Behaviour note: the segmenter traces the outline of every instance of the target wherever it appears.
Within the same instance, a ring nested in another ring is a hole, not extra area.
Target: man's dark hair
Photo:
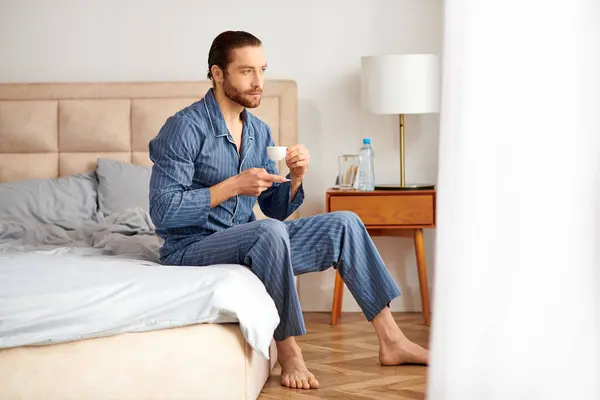
[[[245,31],[225,31],[218,35],[214,40],[209,51],[208,58],[208,70],[207,77],[212,80],[213,80],[211,69],[213,65],[217,65],[219,67],[225,72],[228,65],[232,60],[230,55],[234,49],[249,46],[261,46],[262,42],[255,36]]]

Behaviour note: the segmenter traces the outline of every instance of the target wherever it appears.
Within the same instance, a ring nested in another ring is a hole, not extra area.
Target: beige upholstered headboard
[[[209,81],[193,82],[76,83],[34,83],[0,84],[0,182],[31,178],[53,178],[95,169],[98,157],[103,157],[127,161],[141,165],[150,165],[148,154],[148,143],[158,132],[167,117],[202,97],[211,85]],[[287,146],[297,143],[297,91],[295,82],[283,80],[265,81],[263,101],[260,107],[249,111],[269,124],[276,144]],[[285,166],[280,164],[280,173],[286,173]]]

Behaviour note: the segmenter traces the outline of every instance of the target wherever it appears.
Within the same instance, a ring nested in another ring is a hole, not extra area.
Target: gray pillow
[[[55,179],[31,179],[0,183],[0,220],[29,221],[56,225],[66,229],[75,229],[83,222],[95,218],[97,211],[97,180],[96,173],[92,172],[67,176]]]
[[[152,167],[136,165],[122,161],[99,158],[96,171],[98,178],[98,203],[100,211],[105,215],[119,213],[131,208],[141,208],[147,211],[149,210],[149,185]]]

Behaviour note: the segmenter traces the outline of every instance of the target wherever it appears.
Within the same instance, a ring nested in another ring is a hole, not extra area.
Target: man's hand
[[[265,190],[272,186],[272,182],[287,182],[286,178],[278,175],[269,174],[265,169],[259,168],[251,168],[239,174],[229,178],[209,188],[211,201],[210,206],[212,208],[217,206],[223,202],[237,195],[258,196]]]
[[[298,144],[287,148],[286,164],[290,171],[292,181],[302,181],[308,168],[310,157],[308,149],[302,144]]]
[[[273,182],[278,182],[282,183],[287,181],[285,177],[268,173],[265,169],[259,168],[251,168],[233,177],[235,184],[235,192],[238,194],[250,196],[258,196],[265,190],[272,186]]]

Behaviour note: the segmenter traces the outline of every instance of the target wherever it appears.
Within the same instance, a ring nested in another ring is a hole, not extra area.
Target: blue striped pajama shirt
[[[203,98],[169,117],[157,135],[149,144],[150,157],[153,163],[150,185],[150,214],[159,236],[165,240],[160,252],[161,260],[164,264],[198,266],[235,263],[247,266],[262,282],[277,307],[281,321],[274,334],[275,340],[282,340],[290,336],[302,335],[306,332],[294,280],[295,275],[336,267],[368,320],[372,320],[391,300],[400,295],[399,289],[394,282],[360,219],[351,212],[334,212],[284,222],[304,201],[304,192],[302,185],[292,200],[290,183],[276,183],[257,197],[239,195],[231,198],[214,208],[210,207],[210,187],[249,168],[263,168],[274,175],[278,173],[274,162],[267,157],[266,147],[274,144],[268,126],[245,109],[242,114],[244,120],[240,155],[227,128],[212,89],[209,89]],[[268,219],[256,220],[253,210],[256,201]]]

